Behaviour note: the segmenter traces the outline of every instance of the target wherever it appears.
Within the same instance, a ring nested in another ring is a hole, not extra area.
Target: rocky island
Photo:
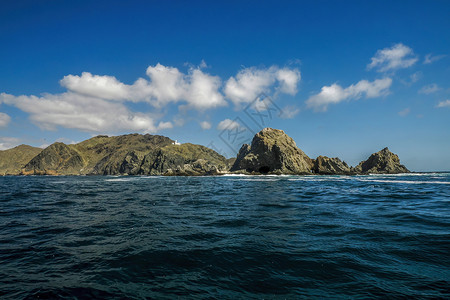
[[[244,144],[239,151],[235,159],[228,159],[213,150],[203,146],[189,143],[179,144],[167,137],[147,134],[132,134],[112,137],[104,136],[98,136],[76,144],[67,145],[63,143],[55,143],[44,149],[23,145],[8,150],[0,151],[0,175],[149,175],[182,176],[218,175],[229,173],[242,174],[275,174],[308,175],[314,174],[329,175],[386,174],[405,173],[410,171],[400,163],[399,157],[386,148],[370,156],[367,160],[362,162],[355,167],[350,167],[338,158],[329,158],[325,156],[320,156],[315,159],[309,158],[284,131],[270,128],[265,128],[255,135],[250,145]]]

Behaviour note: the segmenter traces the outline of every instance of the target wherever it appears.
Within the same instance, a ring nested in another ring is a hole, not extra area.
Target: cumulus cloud
[[[18,108],[30,114],[30,120],[44,129],[51,130],[61,127],[94,132],[136,131],[143,132],[155,132],[159,130],[173,128],[172,122],[158,122],[153,115],[138,112],[134,112],[129,109],[129,103],[146,103],[158,110],[166,107],[170,104],[176,103],[179,109],[192,109],[203,111],[228,105],[226,96],[236,104],[250,102],[263,91],[271,91],[294,95],[297,91],[297,85],[300,80],[300,73],[297,69],[281,68],[274,66],[265,69],[249,68],[239,71],[235,77],[231,77],[224,86],[222,78],[207,73],[202,70],[207,66],[203,60],[199,67],[190,66],[187,72],[182,72],[177,67],[165,66],[159,63],[148,67],[146,71],[147,78],[138,78],[133,84],[125,84],[113,76],[92,74],[84,71],[81,75],[66,75],[60,81],[60,85],[68,90],[64,93],[56,94],[28,95],[16,96],[3,93],[0,97],[0,101]],[[6,124],[10,121],[8,116],[2,115],[0,121]]]
[[[107,76],[93,75],[88,72],[83,72],[81,76],[71,75],[64,76],[60,83],[62,86],[75,93],[91,97],[96,97],[111,100],[126,100],[129,96],[129,86],[122,83],[112,76]]]
[[[252,67],[243,69],[234,77],[230,77],[226,83],[224,91],[227,98],[229,99],[237,106],[243,103],[248,103],[254,100],[260,93],[269,93],[272,88],[274,88],[276,93],[283,93],[293,95],[297,94],[297,87],[298,83],[301,79],[301,75],[299,70],[295,68],[292,69],[288,68],[280,68],[276,66],[271,66],[270,68],[260,69]]]
[[[385,48],[377,51],[374,57],[371,58],[371,63],[367,67],[368,69],[372,69],[376,68],[378,72],[383,72],[390,71],[403,68],[407,68],[411,66],[417,62],[418,58],[414,55],[413,51],[410,47],[406,46],[401,43],[399,43],[390,48]]]
[[[421,88],[418,92],[422,94],[430,94],[436,92],[440,90],[439,86],[437,84],[433,83],[425,86]]]
[[[410,112],[410,108],[406,108],[398,112],[399,115],[403,117],[408,115]]]
[[[206,121],[202,121],[201,123],[200,121],[200,125],[202,129],[207,130],[211,128],[212,126],[210,122]]]
[[[322,87],[321,92],[310,97],[306,102],[308,108],[311,108],[316,111],[320,111],[324,112],[328,109],[328,105],[332,104],[336,104],[345,100],[358,99],[364,96],[367,98],[373,98],[385,95],[389,93],[389,88],[392,83],[392,78],[384,78],[382,79],[378,79],[371,82],[363,80],[346,88],[343,88],[339,85],[335,83],[330,86],[326,86]]]
[[[186,95],[186,99],[189,104],[193,107],[201,110],[205,109],[218,107],[228,105],[219,90],[221,86],[221,80],[218,76],[213,76],[203,73],[201,70],[197,69],[192,71],[190,75],[190,80],[187,91]]]
[[[94,132],[110,132],[126,130],[144,132],[156,132],[159,128],[155,124],[153,118],[141,113],[134,113],[121,103],[107,101],[103,99],[95,98],[82,95],[70,92],[59,94],[45,94],[41,97],[33,96],[15,96],[3,93],[0,94],[0,100],[6,104],[15,106],[25,112],[30,113],[30,119],[42,129],[53,130],[60,126],[62,127]]]
[[[443,101],[442,101],[438,103],[437,107],[439,108],[446,107],[450,107],[450,99],[447,100]]]
[[[0,112],[0,128],[3,127],[9,126],[7,125],[9,124],[11,119],[10,116],[5,113]]]
[[[240,127],[240,124],[237,122],[230,119],[225,119],[218,124],[217,129],[220,130],[232,130],[236,129]]]
[[[222,84],[221,79],[217,76],[213,76],[203,72],[201,69],[190,68],[189,72],[186,74],[174,67],[165,66],[158,63],[154,66],[148,66],[146,73],[150,80],[139,78],[131,85],[124,84],[112,76],[102,75],[94,75],[88,72],[83,72],[81,76],[75,75],[67,75],[59,83],[71,92],[90,97],[94,97],[107,100],[138,102],[147,102],[156,107],[161,107],[168,104],[183,101],[189,106],[193,108],[202,110],[227,105],[227,103],[219,90]]]
[[[443,58],[447,56],[445,55],[437,55],[433,56],[430,52],[430,54],[427,54],[424,59],[423,64],[430,64]]]

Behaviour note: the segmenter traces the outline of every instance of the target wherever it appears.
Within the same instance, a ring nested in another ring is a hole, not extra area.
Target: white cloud
[[[430,94],[439,91],[440,89],[437,84],[433,83],[425,86],[421,88],[418,92],[424,94]]]
[[[0,128],[2,127],[6,127],[9,123],[11,119],[10,116],[5,113],[0,112]]]
[[[279,92],[289,94],[294,96],[297,92],[297,85],[298,83],[301,79],[301,75],[298,69],[292,69],[285,68],[278,70],[276,73],[276,78],[279,82],[280,86],[279,87]]]
[[[445,55],[437,55],[433,56],[430,52],[430,54],[427,54],[425,57],[423,64],[430,64],[443,58],[447,56]]]
[[[218,91],[221,86],[221,80],[218,76],[213,76],[203,73],[201,70],[197,69],[193,70],[190,76],[190,82],[187,93],[186,99],[191,106],[197,109],[203,110],[204,109],[213,108],[228,105],[221,93]]]
[[[139,78],[131,85],[124,84],[112,76],[101,75],[93,75],[88,72],[83,72],[81,76],[73,75],[67,75],[59,82],[62,86],[67,88],[71,92],[86,96],[109,100],[139,102],[147,102],[156,107],[162,107],[172,102],[176,102],[185,101],[189,107],[202,110],[227,105],[227,103],[219,90],[222,84],[221,79],[217,76],[213,76],[203,72],[199,69],[191,68],[187,74],[180,72],[177,68],[164,66],[158,63],[154,66],[148,66],[146,73],[150,80]],[[201,66],[205,65],[203,61]]]
[[[129,86],[122,83],[112,76],[107,76],[93,75],[88,72],[83,72],[81,76],[71,75],[64,76],[60,83],[62,86],[75,93],[91,97],[94,97],[111,100],[126,100],[129,96]]]
[[[345,100],[358,99],[364,96],[367,98],[373,98],[385,95],[389,93],[389,88],[392,83],[392,78],[383,78],[370,82],[366,80],[362,80],[355,84],[344,89],[339,85],[335,83],[330,86],[326,86],[322,87],[321,92],[312,96],[306,101],[307,107],[314,109],[316,111],[321,111],[323,112],[327,110],[329,104],[336,104]]]
[[[255,99],[260,93],[269,93],[273,87],[277,93],[283,93],[293,95],[297,94],[297,84],[301,79],[301,75],[299,70],[295,68],[294,69],[286,68],[281,69],[276,66],[271,66],[270,68],[264,69],[258,69],[253,67],[243,69],[234,77],[230,77],[226,83],[224,91],[227,98],[228,98],[237,106],[243,103],[249,103]]]
[[[225,119],[218,124],[217,129],[220,130],[231,130],[236,129],[240,127],[240,124],[237,122],[230,119]]]
[[[443,101],[442,101],[438,103],[437,107],[439,108],[446,107],[450,107],[450,99],[447,100]]]
[[[162,121],[158,124],[157,128],[158,132],[160,130],[169,129],[173,128],[173,124],[170,122],[162,122]]]
[[[207,130],[211,128],[212,126],[210,122],[206,121],[202,121],[201,123],[200,121],[200,125],[202,129]]]
[[[10,149],[20,144],[20,139],[12,137],[0,137],[0,150],[5,150]]]
[[[52,130],[61,127],[100,133],[111,133],[119,131],[155,132],[159,130],[171,128],[178,123],[161,122],[157,125],[154,115],[131,111],[128,106],[129,101],[135,103],[140,102],[147,103],[158,109],[164,108],[171,103],[177,103],[179,111],[184,108],[202,111],[228,105],[224,95],[230,98],[235,104],[250,102],[263,91],[267,91],[294,95],[297,91],[297,85],[300,80],[300,73],[298,69],[282,68],[275,66],[266,69],[248,68],[240,71],[236,76],[229,79],[224,87],[221,78],[206,73],[201,69],[208,67],[203,60],[199,67],[190,67],[188,71],[184,73],[177,68],[158,64],[148,67],[146,71],[148,79],[139,78],[132,84],[125,84],[113,76],[92,74],[84,71],[81,75],[66,75],[60,81],[61,86],[67,88],[66,92],[59,94],[43,94],[39,96],[17,96],[6,94],[0,94],[0,102],[17,107],[30,115],[30,120],[43,129]],[[9,116],[3,115],[0,124],[9,122]],[[225,92],[220,92],[223,87]]]
[[[385,48],[376,52],[375,56],[371,58],[371,63],[367,66],[369,70],[370,69],[377,68],[377,72],[385,72],[387,71],[410,67],[418,61],[418,58],[414,54],[412,49],[400,43],[399,43],[390,48]]]
[[[415,83],[416,82],[421,78],[422,74],[422,73],[418,71],[419,72],[416,72],[411,75],[410,74],[411,83]]]
[[[399,115],[403,117],[408,115],[410,112],[410,108],[406,108],[398,112]]]
[[[6,104],[15,106],[25,112],[30,113],[30,119],[40,127],[47,130],[54,130],[58,126],[92,132],[107,132],[124,131],[155,132],[159,129],[154,125],[154,121],[151,117],[141,113],[134,113],[128,110],[122,103],[112,102],[97,98],[89,97],[71,92],[59,94],[46,94],[41,97],[33,96],[15,96],[3,93],[0,94],[0,100]]]
[[[148,66],[146,73],[150,77],[151,83],[144,79],[140,79],[134,84],[139,87],[136,92],[136,97],[146,99],[149,101],[157,101],[153,104],[161,105],[170,102],[176,102],[182,99],[185,94],[188,87],[185,79],[185,75],[178,70],[177,68],[164,66],[158,63],[156,66]]]
[[[133,84],[132,92],[134,99],[145,99],[158,107],[163,106],[170,102],[174,102],[185,101],[189,107],[202,110],[228,105],[219,90],[222,84],[221,79],[217,76],[213,76],[203,72],[202,70],[191,68],[188,74],[184,74],[174,67],[166,67],[158,63],[157,65],[148,67],[147,74],[150,78],[150,83],[144,79],[140,79]]]
[[[295,117],[300,111],[300,110],[298,107],[289,105],[285,107],[284,107],[281,112],[280,117],[284,119],[291,119]]]

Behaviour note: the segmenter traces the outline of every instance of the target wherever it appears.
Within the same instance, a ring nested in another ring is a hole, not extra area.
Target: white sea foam
[[[128,182],[132,180],[131,178],[115,178],[113,179],[105,179],[105,181],[110,182]]]
[[[385,179],[387,180],[381,179],[367,179],[357,178],[355,179],[359,181],[370,182],[389,183],[395,183],[414,184],[450,184],[450,182],[440,181],[416,181],[410,180],[412,181],[406,180],[391,180]]]
[[[242,177],[247,176],[251,176],[253,175],[241,174],[224,174],[220,176],[229,177]]]

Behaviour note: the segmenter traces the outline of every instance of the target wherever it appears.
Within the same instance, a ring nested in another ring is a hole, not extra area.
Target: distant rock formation
[[[16,175],[20,173],[25,164],[26,164],[33,158],[40,153],[44,149],[25,145],[20,145],[11,149],[0,151],[0,175]]]
[[[138,174],[159,175],[185,175],[189,176],[208,175],[214,175],[226,172],[228,170],[227,165],[226,158],[213,150],[203,146],[187,143],[179,145],[175,144],[166,146],[149,153],[144,157]]]
[[[352,168],[352,172],[358,174],[387,174],[408,173],[410,172],[404,165],[400,164],[400,159],[397,155],[389,151],[387,147],[380,151],[373,154],[365,161],[360,162],[356,167]]]
[[[177,143],[167,137],[152,135],[130,134],[116,137],[98,136],[77,144],[69,145],[62,143],[54,143],[45,149],[25,164],[20,174],[27,175],[185,175],[190,176],[197,175],[220,174],[226,172],[229,168],[227,159],[213,150],[203,146],[188,143],[184,144]]]
[[[270,128],[265,128],[255,135],[250,145],[244,144],[239,151],[236,158],[227,159],[213,150],[203,146],[189,143],[180,144],[164,136],[133,134],[112,137],[104,136],[98,136],[76,144],[67,145],[63,143],[55,143],[44,149],[23,145],[4,151],[0,151],[0,175],[150,175],[183,176],[218,175],[230,172],[248,174],[294,174],[348,175],[378,173],[385,174],[405,173],[410,172],[405,166],[401,165],[398,156],[386,148],[370,156],[367,160],[352,168],[338,158],[331,158],[324,156],[320,156],[313,160],[306,155],[284,131]]]
[[[255,135],[250,145],[244,144],[239,151],[235,162],[231,169],[232,172],[256,174],[311,174],[311,169],[313,166],[313,162],[303,151],[298,148],[292,138],[287,135],[284,131],[270,128],[265,128]]]
[[[338,158],[329,158],[325,156],[319,156],[314,160],[314,164],[312,169],[313,173],[317,174],[328,175],[335,175],[333,174],[346,175],[351,174],[351,171],[349,166],[343,161],[342,161]]]

